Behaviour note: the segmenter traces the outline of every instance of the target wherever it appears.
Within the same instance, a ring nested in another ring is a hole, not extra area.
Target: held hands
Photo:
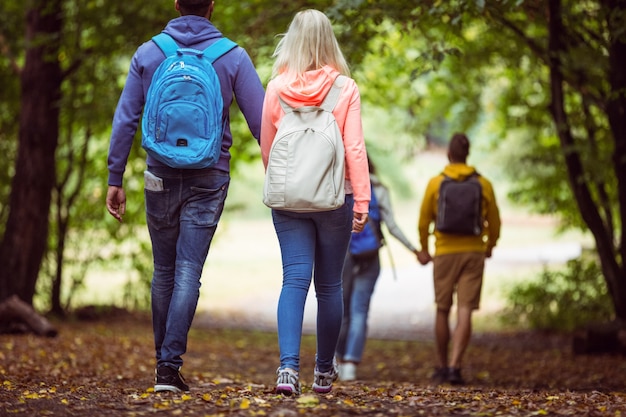
[[[122,187],[113,186],[109,186],[108,189],[106,199],[106,206],[109,213],[116,219],[120,222],[122,222],[122,217],[125,213],[126,202],[126,198],[124,190]]]
[[[422,250],[417,253],[417,258],[419,262],[421,265],[425,265],[429,263],[432,259],[431,255],[429,254],[427,250]]]
[[[362,232],[368,220],[368,213],[357,213],[355,211],[353,215],[352,232],[357,233]]]

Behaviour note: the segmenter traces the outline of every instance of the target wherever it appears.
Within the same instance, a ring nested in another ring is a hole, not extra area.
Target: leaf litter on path
[[[134,316],[125,320],[59,323],[59,335],[55,338],[43,338],[30,335],[0,335],[0,416],[146,416],[150,415],[225,416],[424,416],[626,416],[626,360],[618,355],[578,356],[572,355],[569,336],[537,333],[496,333],[475,335],[466,354],[463,373],[467,382],[466,386],[433,385],[430,378],[434,363],[434,348],[432,340],[368,340],[363,361],[358,370],[359,380],[354,382],[336,382],[330,395],[318,395],[311,390],[315,350],[315,336],[303,335],[301,358],[302,396],[284,397],[273,392],[278,356],[277,337],[275,333],[241,329],[192,329],[182,372],[192,390],[186,394],[153,393],[154,353],[150,319]]]

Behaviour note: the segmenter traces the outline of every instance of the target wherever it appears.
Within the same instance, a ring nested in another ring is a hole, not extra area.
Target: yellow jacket
[[[467,252],[484,252],[490,254],[500,235],[501,222],[492,185],[483,175],[478,177],[482,187],[482,212],[485,226],[481,236],[467,236],[442,233],[434,230],[434,222],[436,218],[438,206],[439,188],[445,175],[455,180],[465,178],[476,172],[475,168],[462,163],[450,163],[444,169],[442,173],[430,179],[426,188],[421,207],[418,225],[419,238],[422,249],[428,251],[428,239],[431,232],[435,237],[435,256],[454,253]]]

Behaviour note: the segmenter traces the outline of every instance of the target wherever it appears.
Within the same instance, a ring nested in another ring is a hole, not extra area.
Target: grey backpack
[[[344,188],[345,178],[345,153],[342,136],[332,111],[336,104],[345,80],[345,76],[338,76],[329,92],[320,106],[305,106],[293,108],[288,105],[279,97],[279,101],[285,113],[280,123],[269,153],[264,186],[263,202],[270,208],[297,212],[308,212],[327,211],[339,208],[344,204],[345,194]]]

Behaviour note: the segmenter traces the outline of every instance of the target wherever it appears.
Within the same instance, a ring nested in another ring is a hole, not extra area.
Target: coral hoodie
[[[492,185],[485,177],[478,177],[482,187],[482,212],[486,225],[481,236],[465,236],[449,234],[434,231],[435,241],[435,256],[453,253],[468,252],[490,252],[496,244],[500,234],[501,221]],[[439,186],[444,179],[444,175],[456,180],[466,178],[476,172],[475,168],[462,163],[449,163],[444,169],[443,173],[430,179],[425,191],[420,211],[418,227],[420,243],[423,251],[428,249],[428,239],[430,232],[430,224],[435,221],[438,207]]]
[[[348,78],[342,89],[336,106],[333,112],[342,135],[345,149],[346,183],[346,194],[354,194],[354,212],[367,213],[370,197],[370,185],[366,151],[363,135],[360,106],[360,96],[358,88],[353,79]],[[269,82],[266,90],[261,127],[261,136],[260,140],[263,163],[267,168],[268,156],[280,122],[284,114],[278,99],[279,95],[288,104],[293,107],[306,106],[319,106],[332,86],[339,72],[327,65],[317,70],[307,71],[304,75],[304,82],[297,80],[288,80],[285,74],[280,74]]]

